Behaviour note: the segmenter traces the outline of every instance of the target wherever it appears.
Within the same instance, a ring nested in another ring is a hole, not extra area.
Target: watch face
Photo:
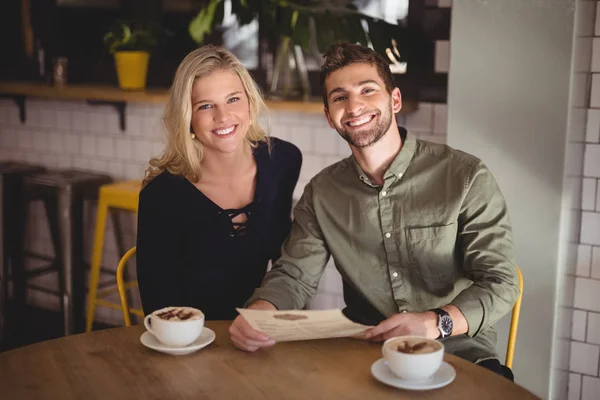
[[[453,322],[450,316],[446,315],[440,317],[440,328],[441,330],[444,334],[444,336],[448,336],[452,333],[453,327]]]

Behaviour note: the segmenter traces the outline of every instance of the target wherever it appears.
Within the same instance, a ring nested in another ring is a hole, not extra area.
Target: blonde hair
[[[166,170],[175,175],[184,176],[192,182],[196,182],[200,179],[199,168],[203,155],[203,145],[197,140],[191,139],[191,127],[192,105],[191,99],[192,87],[196,79],[201,78],[218,70],[231,70],[239,76],[248,98],[251,123],[245,141],[253,148],[260,142],[268,142],[267,136],[258,121],[260,114],[267,110],[259,88],[246,69],[235,56],[224,48],[211,45],[205,45],[189,53],[178,66],[165,109],[162,117],[167,137],[167,143],[163,152],[160,156],[152,158],[146,171],[143,186],[147,185],[151,180]]]

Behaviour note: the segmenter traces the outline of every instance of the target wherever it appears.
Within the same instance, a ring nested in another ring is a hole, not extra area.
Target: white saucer
[[[456,373],[454,369],[450,364],[443,362],[441,366],[435,374],[429,378],[424,380],[405,380],[394,375],[384,358],[375,361],[371,367],[371,373],[376,379],[385,384],[398,388],[412,390],[429,390],[443,387],[451,383],[456,378]]]
[[[151,349],[161,352],[173,355],[184,355],[192,353],[201,349],[213,342],[216,337],[215,332],[208,328],[204,327],[200,336],[191,344],[182,348],[174,348],[168,347],[163,344],[153,335],[147,331],[142,334],[139,341],[145,346]]]

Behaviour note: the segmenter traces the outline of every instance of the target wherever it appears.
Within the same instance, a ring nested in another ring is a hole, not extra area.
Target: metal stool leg
[[[108,211],[108,206],[105,199],[101,195],[98,201],[94,239],[94,244],[92,252],[92,257],[89,277],[87,311],[86,324],[86,332],[91,332],[93,325],[97,295],[104,242],[104,237],[106,222]]]
[[[72,273],[73,269],[72,248],[72,191],[70,187],[60,188],[58,195],[58,216],[59,228],[61,236],[61,252],[63,256],[61,265],[62,271],[62,278],[61,287],[64,324],[64,331],[65,335],[70,335],[74,332],[73,321],[73,286]]]
[[[83,217],[83,199],[79,196],[73,201],[72,208],[72,236],[71,240],[72,246],[72,279],[73,289],[72,295],[74,332],[81,333],[85,331],[85,314],[86,286],[85,281],[86,271],[83,259],[84,236]]]
[[[5,228],[4,219],[4,203],[3,199],[4,195],[3,186],[3,176],[0,174],[0,348],[3,343],[6,314],[6,308],[8,292],[8,286],[7,282],[8,274],[8,258],[5,252],[5,245],[3,232]]]

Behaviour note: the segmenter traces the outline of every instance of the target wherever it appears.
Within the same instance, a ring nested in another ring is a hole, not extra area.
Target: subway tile
[[[592,37],[577,37],[574,42],[574,72],[589,72],[592,68],[592,52],[594,44]]]
[[[338,153],[337,153],[340,158],[345,158],[351,155],[351,150],[348,143],[344,140],[342,139],[337,142],[338,148]]]
[[[107,173],[115,180],[119,180],[124,179],[125,175],[124,163],[119,161],[113,161],[108,163]]]
[[[142,119],[142,136],[149,138],[155,138],[160,137],[162,130],[162,123],[159,114],[154,116],[147,116]]]
[[[314,141],[315,153],[321,155],[338,155],[338,141],[344,141],[339,137],[338,132],[328,127],[324,128],[314,129],[312,134],[313,134]]]
[[[433,132],[433,103],[425,103],[421,102],[417,110],[407,115],[406,128],[412,131]]]
[[[115,138],[114,142],[115,150],[115,158],[119,160],[127,161],[131,161],[132,157],[132,153],[133,143],[132,139],[126,138]]]
[[[105,134],[107,133],[107,128],[106,111],[101,108],[100,108],[95,112],[90,113],[88,116],[88,128],[87,128],[89,132],[95,132]]]
[[[598,7],[596,8],[595,19],[595,36],[600,36],[600,7]]]
[[[116,110],[111,110],[105,115],[106,123],[106,133],[111,134],[122,134],[123,132],[120,127],[120,123],[119,114]],[[127,118],[124,123],[127,125]]]
[[[586,142],[595,143],[600,142],[600,109],[588,109],[587,113],[586,136]]]
[[[32,149],[36,151],[37,152],[41,153],[45,152],[49,145],[47,132],[43,131],[34,131],[32,137]]]
[[[582,376],[581,400],[597,400],[600,392],[600,378],[593,377],[587,376]]]
[[[114,158],[115,154],[114,139],[111,137],[101,136],[96,137],[97,143],[97,155],[104,158]]]
[[[75,156],[81,154],[81,136],[77,134],[64,134],[64,150],[69,154]]]
[[[51,129],[56,128],[57,124],[56,118],[57,118],[56,110],[48,109],[42,109],[41,112],[40,126],[47,129]]]
[[[70,156],[62,155],[58,155],[57,158],[57,166],[58,168],[67,169],[72,168],[72,157]]]
[[[17,147],[17,134],[16,130],[11,129],[7,128],[2,128],[4,129],[0,129],[0,149],[9,150]]]
[[[338,156],[328,156],[324,158],[325,163],[325,167],[331,166],[332,165],[340,161],[342,158]]]
[[[578,36],[594,36],[594,25],[596,14],[596,1],[579,1],[575,9],[577,15],[576,34]]]
[[[568,135],[567,142],[581,142],[585,141],[586,132],[587,124],[587,108],[571,108],[571,115],[569,119]]]
[[[575,340],[584,342],[586,337],[587,321],[587,312],[578,310],[573,310],[572,321],[571,338]]]
[[[581,219],[581,243],[587,244],[598,245],[600,246],[600,213],[589,212],[583,211]]]
[[[584,178],[582,188],[582,197],[581,206],[583,210],[594,211],[596,206],[596,191],[597,179],[593,178]]]
[[[600,279],[600,247],[594,246],[592,248],[591,267],[590,272],[590,276],[593,278]]]
[[[577,85],[575,89],[579,92],[574,94],[578,97],[572,106],[579,107],[585,107],[585,92],[587,89],[587,84],[588,80],[587,73],[578,73],[574,75],[574,84]],[[590,107],[595,108],[600,108],[600,74],[594,72],[591,76],[591,84],[590,103]]]
[[[590,312],[589,311],[587,320],[586,339],[587,342],[593,344],[600,344],[600,313]]]
[[[94,159],[90,159],[89,166],[91,170],[97,172],[104,173],[107,171],[109,162],[105,160]]]
[[[567,153],[566,156],[565,171],[565,175],[570,176],[581,176],[583,173],[583,164],[582,160],[584,160],[586,147],[585,143],[575,143],[571,142],[566,148]]]
[[[71,128],[71,112],[69,111],[62,110],[58,110],[54,113],[56,113],[55,119],[56,125],[57,128],[61,130],[70,130]]]
[[[577,258],[576,275],[584,277],[589,277],[590,275],[591,268],[592,250],[592,246],[586,245],[578,245]]]
[[[65,152],[65,148],[64,137],[65,135],[57,133],[47,133],[48,150],[52,153],[61,154]]]
[[[313,137],[312,132],[304,127],[296,126],[291,128],[291,141],[304,153],[313,153]]]
[[[313,178],[317,174],[322,171],[325,166],[325,160],[322,156],[305,155],[303,158],[303,162],[301,172],[300,174],[303,180],[309,180]]]
[[[594,39],[593,37],[592,50],[591,71],[592,72],[600,72],[600,38],[596,37]]]
[[[595,280],[583,278],[575,278],[574,295],[574,307],[580,309],[600,312],[600,280]]]
[[[571,342],[570,355],[570,370],[574,372],[597,376],[598,374],[599,353],[600,347],[594,345],[583,343]]]
[[[569,375],[569,371],[559,369],[554,371],[553,380],[554,378],[554,383],[551,387],[556,399],[566,399],[568,395]]]
[[[133,160],[141,162],[148,162],[152,156],[153,148],[152,142],[145,140],[138,140],[133,143]]]
[[[136,115],[128,115],[126,119],[126,136],[131,137],[139,136],[143,136],[143,123],[142,125],[143,117]]]
[[[442,135],[446,135],[447,129],[448,106],[445,104],[434,104],[434,109],[433,133]]]
[[[450,64],[450,40],[435,40],[435,52],[434,71],[437,73],[448,73]]]
[[[72,128],[71,128],[74,133],[80,135],[88,131],[88,113],[84,111],[72,111],[72,118],[71,122]]]
[[[162,154],[165,148],[165,144],[159,141],[156,141],[152,142],[152,157],[156,157]]]
[[[81,136],[80,145],[80,153],[81,155],[90,156],[95,156],[97,151],[97,138],[94,136]]]
[[[600,145],[594,144],[588,144],[585,146],[584,161],[584,176],[589,177],[600,177]]]
[[[72,164],[73,162],[73,167],[79,169],[86,170],[90,169],[90,162],[89,158],[77,156],[76,155],[73,159]]]
[[[32,147],[32,134],[28,131],[30,130],[22,129],[16,132],[18,139],[18,148],[22,149],[23,150],[30,150]]]

